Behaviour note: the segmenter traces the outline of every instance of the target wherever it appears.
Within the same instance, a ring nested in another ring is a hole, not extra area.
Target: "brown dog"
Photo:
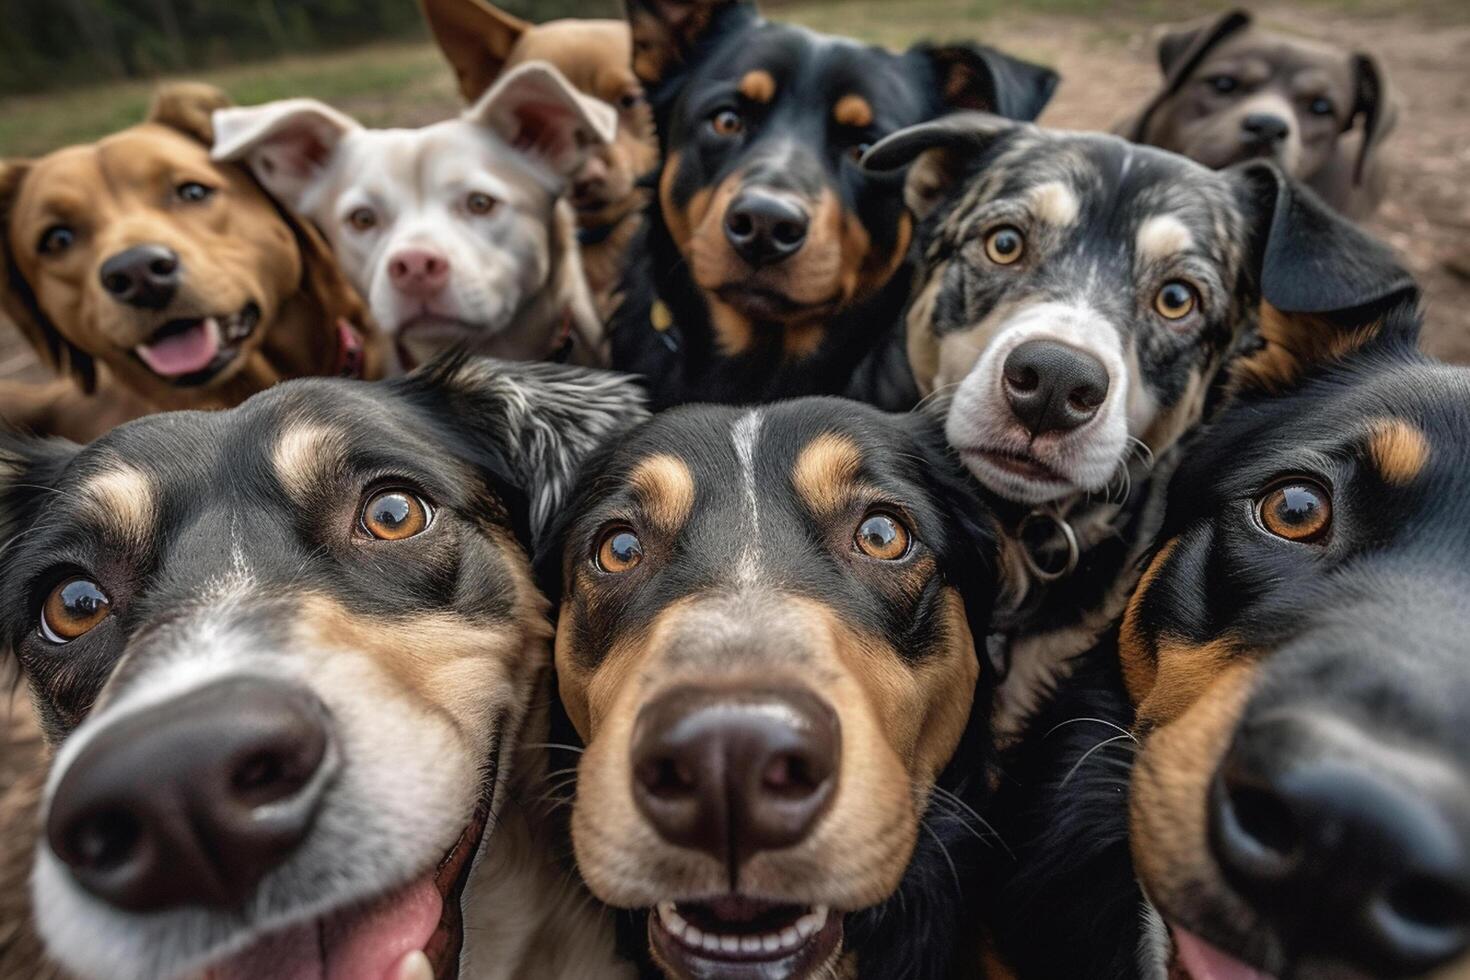
[[[618,112],[617,139],[591,155],[571,183],[570,200],[577,214],[584,267],[589,284],[605,314],[622,273],[623,257],[640,224],[646,197],[638,182],[656,164],[657,148],[652,115],[638,78],[633,74],[630,32],[626,21],[569,19],[534,25],[479,0],[420,0],[436,42],[457,74],[461,93],[467,102],[475,102],[505,69],[534,59],[552,63],[579,91],[609,104]]]
[[[7,279],[0,285],[0,308],[49,365],[73,376],[87,394],[97,390],[99,366],[121,396],[151,410],[228,407],[285,377],[342,374],[370,377],[380,374],[385,351],[361,304],[317,232],[282,213],[244,168],[210,161],[210,112],[227,104],[223,94],[203,85],[179,85],[161,89],[145,122],[93,143],[61,149],[39,159],[0,161],[0,222]],[[97,434],[96,419],[70,410],[53,430],[84,437]],[[48,400],[7,421],[45,424]]]
[[[1371,214],[1385,193],[1386,175],[1378,150],[1396,122],[1397,112],[1381,63],[1372,55],[1272,33],[1256,28],[1249,12],[1235,10],[1208,21],[1162,34],[1157,54],[1165,80],[1162,90],[1116,131],[1127,138],[1183,154],[1214,169],[1257,157],[1271,158],[1341,212],[1358,220]]]

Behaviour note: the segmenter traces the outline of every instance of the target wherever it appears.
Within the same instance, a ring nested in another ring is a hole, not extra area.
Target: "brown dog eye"
[[[1239,86],[1238,80],[1231,76],[1227,75],[1216,75],[1207,79],[1206,82],[1214,91],[1220,94],[1228,94],[1234,92]]]
[[[985,251],[988,258],[997,265],[1007,266],[1015,263],[1023,256],[1025,247],[1024,235],[1014,226],[1003,226],[990,232],[985,239]]]
[[[872,558],[888,561],[900,559],[909,551],[909,533],[902,523],[889,514],[879,512],[866,516],[858,527],[855,537],[855,543],[860,550]]]
[[[641,563],[643,556],[643,549],[640,539],[632,529],[625,527],[616,527],[604,533],[597,551],[597,564],[601,570],[615,574],[629,571]]]
[[[207,199],[214,193],[213,189],[196,181],[190,181],[179,184],[176,189],[176,193],[180,200],[190,203],[198,203]]]
[[[66,643],[83,636],[99,624],[110,612],[110,600],[95,582],[81,577],[73,577],[56,586],[47,597],[41,612],[41,629],[46,639],[54,643]]]
[[[360,232],[369,230],[377,226],[377,216],[372,209],[365,207],[360,207],[349,213],[348,222],[352,228]]]
[[[1265,529],[1276,536],[1295,542],[1311,542],[1322,538],[1328,531],[1331,521],[1331,505],[1329,493],[1321,485],[1310,481],[1300,480],[1281,484],[1268,492],[1259,502],[1259,519]]]
[[[727,137],[738,135],[743,129],[743,121],[740,115],[733,110],[725,109],[715,114],[711,119],[711,127],[716,134]]]
[[[1155,296],[1154,307],[1157,313],[1168,320],[1179,320],[1187,316],[1196,309],[1198,302],[1194,289],[1187,284],[1177,280],[1165,283]]]
[[[67,225],[54,225],[47,228],[38,241],[37,250],[41,255],[53,255],[58,254],[71,247],[75,240],[75,232]]]
[[[497,201],[487,193],[473,192],[467,196],[466,206],[471,214],[484,216],[494,210]]]
[[[378,492],[369,498],[362,510],[360,521],[363,530],[375,538],[388,541],[402,540],[421,533],[428,526],[431,515],[428,507],[417,496],[404,490],[389,490]]]

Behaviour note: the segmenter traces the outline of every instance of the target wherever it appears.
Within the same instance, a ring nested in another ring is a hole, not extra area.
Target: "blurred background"
[[[0,157],[33,156],[139,122],[158,79],[199,78],[220,86],[243,105],[296,95],[322,98],[371,125],[418,125],[444,118],[459,108],[450,73],[427,38],[415,0],[0,0]],[[1397,247],[1428,289],[1431,316],[1426,345],[1440,355],[1470,362],[1470,0],[1274,0],[1253,7],[1262,23],[1271,28],[1374,51],[1384,59],[1402,101],[1402,121],[1386,147],[1394,172],[1394,191],[1372,223],[1373,230]],[[1157,27],[1221,10],[1228,4],[1191,0],[763,0],[763,8],[774,16],[896,47],[920,38],[974,38],[1060,69],[1064,82],[1041,122],[1056,126],[1106,130],[1142,101],[1159,82],[1151,36]],[[564,16],[620,16],[619,0],[501,0],[500,5],[534,21]],[[0,336],[0,378],[25,373],[24,354]]]

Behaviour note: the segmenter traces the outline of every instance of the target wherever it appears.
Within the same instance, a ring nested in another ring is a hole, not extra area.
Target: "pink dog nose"
[[[439,252],[422,248],[408,248],[397,253],[390,259],[389,272],[391,281],[397,290],[411,296],[426,297],[434,295],[443,289],[449,280],[450,266],[449,259]]]

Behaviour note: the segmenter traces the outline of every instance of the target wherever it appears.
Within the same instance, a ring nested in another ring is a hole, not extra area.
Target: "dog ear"
[[[1254,18],[1248,11],[1236,9],[1220,15],[1210,22],[1164,32],[1158,42],[1157,57],[1164,80],[1161,90],[1151,98],[1135,118],[1117,131],[1132,142],[1144,142],[1153,114],[1180,90],[1207,55],[1223,41],[1250,26]]]
[[[1273,163],[1255,162],[1231,168],[1243,185],[1245,206],[1254,224],[1253,249],[1262,300],[1259,350],[1236,366],[1235,375],[1256,387],[1281,388],[1293,383],[1312,365],[1341,358],[1375,341],[1404,341],[1405,317],[1385,317],[1386,311],[1400,305],[1416,306],[1419,294],[1415,281],[1389,248],[1320,200],[1313,191],[1281,172]]]
[[[467,441],[469,460],[510,493],[513,522],[529,551],[540,543],[572,490],[583,462],[608,439],[649,417],[644,390],[629,377],[603,371],[544,362],[506,362],[452,352],[395,384],[415,401],[442,417],[446,429]]]
[[[1051,69],[1015,58],[987,46],[971,43],[941,46],[922,43],[910,49],[910,53],[927,61],[936,73],[939,93],[945,107],[952,110],[990,112],[1011,119],[1029,121],[1035,120],[1051,99],[1059,81],[1059,75]]]
[[[1388,83],[1387,75],[1381,63],[1374,55],[1358,52],[1351,56],[1356,81],[1354,106],[1348,124],[1351,128],[1360,116],[1364,122],[1360,148],[1353,170],[1353,184],[1362,185],[1370,163],[1383,141],[1396,126],[1398,115],[1397,102]]]
[[[163,85],[156,91],[148,112],[147,121],[167,126],[195,139],[206,146],[211,146],[215,138],[212,117],[215,111],[231,107],[234,103],[223,91],[204,83],[182,82]]]
[[[1018,130],[1024,125],[995,115],[975,112],[961,112],[906,128],[886,137],[870,148],[861,159],[861,167],[871,171],[884,172],[909,167],[905,190],[905,202],[920,220],[929,215],[950,192],[983,164],[984,151],[998,138]]]
[[[592,148],[610,143],[616,135],[617,112],[604,102],[581,94],[554,66],[541,60],[521,64],[504,75],[465,115],[465,119],[493,130],[513,147],[541,161],[559,177],[568,178],[581,167]]]
[[[728,31],[751,24],[757,19],[756,5],[750,0],[624,0],[632,35],[634,73],[651,93],[699,59],[702,49]]]
[[[14,205],[32,165],[30,160],[0,160],[0,260],[3,264],[3,277],[0,281],[0,311],[21,333],[43,362],[57,371],[72,375],[87,394],[94,393],[96,386],[96,366],[93,358],[69,342],[44,313],[29,283],[20,270],[11,246],[10,227]]]
[[[462,97],[469,103],[480,98],[504,69],[512,50],[531,24],[482,0],[420,0],[421,9],[439,48],[455,72]]]
[[[251,107],[221,109],[213,115],[214,139],[212,156],[216,161],[244,162],[269,193],[291,208],[299,210],[305,194],[323,173],[338,145],[345,136],[362,128],[356,121],[319,101],[310,99],[289,99]]]
[[[17,534],[34,527],[46,502],[51,499],[64,471],[80,450],[79,445],[63,439],[31,436],[0,428],[0,540],[8,542]]]

